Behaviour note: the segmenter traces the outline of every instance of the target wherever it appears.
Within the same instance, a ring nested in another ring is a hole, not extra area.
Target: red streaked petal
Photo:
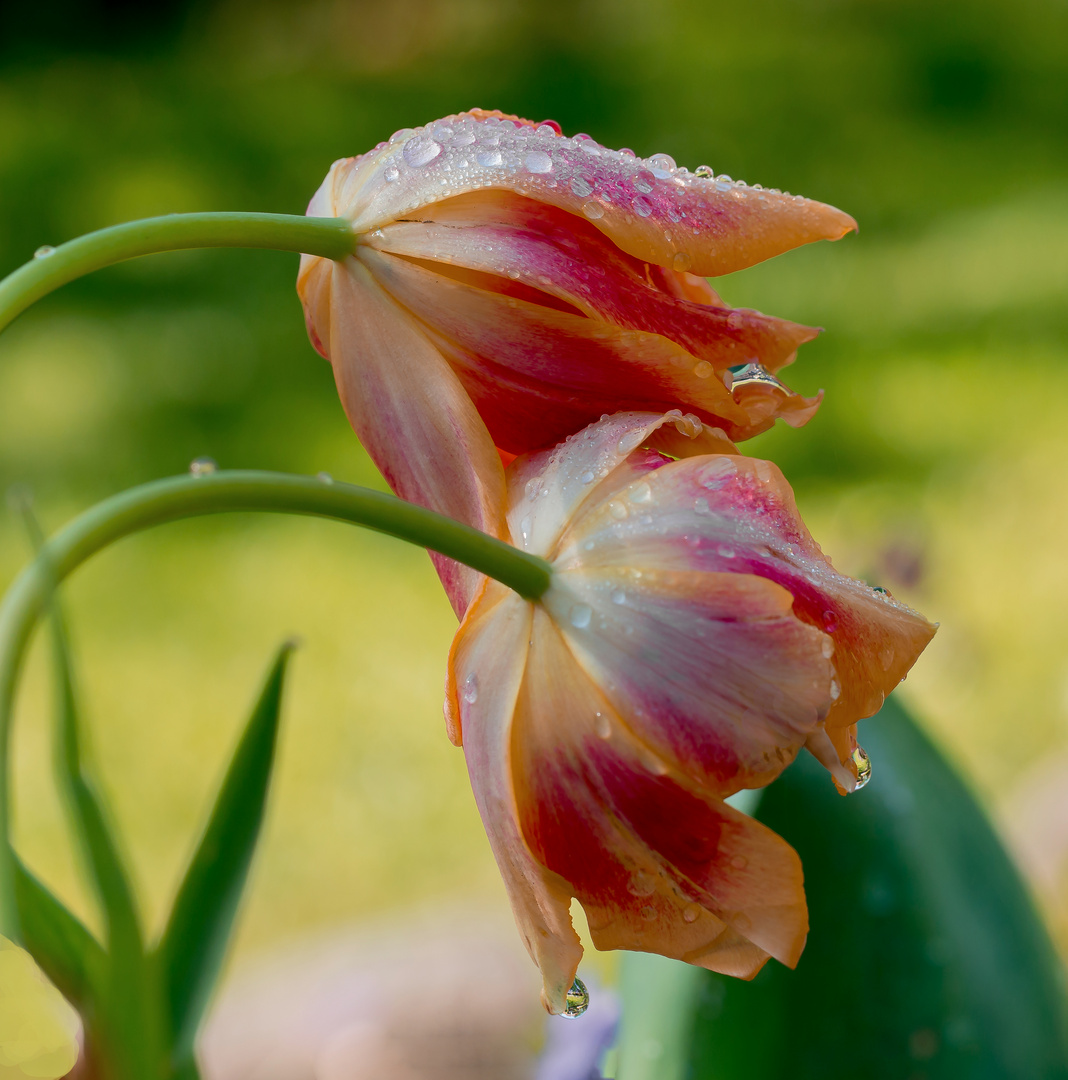
[[[400,496],[496,535],[501,534],[504,496],[503,467],[486,428],[451,367],[406,312],[394,304],[356,259],[339,263],[320,261],[309,266],[299,285],[307,317],[332,364],[341,400],[354,430],[391,487]],[[435,562],[454,607],[461,614],[475,592],[481,575],[467,567],[436,555]]]
[[[588,219],[626,253],[644,261],[703,276],[730,273],[818,239],[837,239],[857,226],[851,217],[830,206],[802,198],[694,175],[657,160],[646,161],[602,147],[591,139],[562,138],[548,124],[539,127],[477,113],[448,117],[418,129],[398,133],[385,145],[361,157],[335,163],[316,206],[350,219],[358,232],[371,232],[420,208],[469,191],[486,188],[514,191]]]
[[[795,616],[789,591],[767,579],[749,574],[658,571],[637,563],[629,569],[596,567],[558,571],[543,603],[584,670],[599,685],[623,721],[643,743],[708,792],[724,798],[742,788],[762,787],[774,779],[793,759],[830,708],[834,668],[824,652],[825,634]]]
[[[698,303],[667,292],[663,275],[653,281],[648,266],[623,253],[592,225],[562,210],[505,192],[476,192],[428,208],[415,220],[393,223],[366,239],[371,246],[392,254],[445,264],[443,274],[452,264],[516,281],[568,302],[588,314],[622,327],[669,337],[698,359],[710,362],[720,374],[730,366],[756,359],[772,372],[788,363],[801,344],[815,337],[817,330],[748,310]]]
[[[640,949],[717,967],[717,957],[734,968],[741,962],[732,946],[741,938],[788,964],[796,963],[807,929],[800,865],[792,849],[767,829],[686,781],[640,742],[570,652],[548,614],[536,608],[526,672],[517,701],[512,733],[515,794],[523,833],[535,857],[568,882],[586,910],[594,940],[598,947]]]
[[[561,1013],[583,952],[570,920],[571,890],[566,882],[534,860],[519,829],[513,786],[513,715],[526,664],[533,606],[491,580],[469,611],[454,641],[450,658],[447,691],[451,711],[462,718],[465,756],[474,795],[494,854],[506,886],[520,934],[530,954],[540,968],[544,981],[543,1000],[550,1012]]]

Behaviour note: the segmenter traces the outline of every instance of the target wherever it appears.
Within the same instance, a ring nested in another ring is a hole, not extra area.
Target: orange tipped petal
[[[342,403],[356,433],[393,490],[400,496],[499,536],[501,531],[504,496],[503,468],[487,429],[452,369],[415,322],[386,295],[361,263],[351,258],[340,264],[319,260],[307,264],[298,285],[321,348],[332,363]],[[481,575],[467,567],[438,556],[433,556],[455,609],[462,614],[477,589]]]
[[[480,188],[514,191],[588,219],[622,250],[643,261],[704,276],[730,273],[814,240],[838,238],[856,227],[852,218],[831,206],[677,168],[666,154],[645,160],[601,146],[588,137],[565,138],[550,124],[536,126],[479,112],[448,117],[421,128],[403,130],[368,154],[334,164],[325,194],[313,204],[349,218],[358,232],[370,232],[426,206]]]

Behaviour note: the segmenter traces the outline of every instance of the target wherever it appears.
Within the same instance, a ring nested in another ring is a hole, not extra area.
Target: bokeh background
[[[828,392],[820,413],[803,431],[777,430],[748,445],[782,464],[812,530],[840,568],[886,586],[943,626],[901,691],[983,800],[1027,871],[1061,945],[1068,946],[1068,269],[1068,11],[1060,0],[765,0],[741,4],[667,0],[229,0],[144,4],[59,1],[49,4],[0,3],[0,273],[15,268],[38,248],[114,222],[165,212],[225,209],[301,212],[334,158],[364,151],[393,131],[476,105],[561,121],[564,131],[819,198],[856,215],[860,235],[792,253],[716,284],[727,300],[827,328],[788,376],[798,390]],[[328,522],[233,518],[185,524],[123,542],[80,573],[67,592],[94,744],[151,918],[157,923],[273,647],[295,632],[305,641],[293,667],[277,785],[237,948],[238,958],[307,932],[446,900],[503,909],[503,894],[468,789],[462,757],[445,739],[439,700],[454,620],[423,552]],[[294,289],[295,255],[216,250],[163,255],[116,267],[67,287],[21,318],[0,340],[0,488],[29,483],[48,529],[115,490],[183,470],[205,454],[224,466],[276,468],[380,485],[338,406],[329,368],[308,346]],[[38,655],[23,697],[17,743],[19,844],[39,872],[91,921],[48,772],[48,684]],[[21,528],[6,509],[0,519],[0,581],[9,581],[28,554]]]

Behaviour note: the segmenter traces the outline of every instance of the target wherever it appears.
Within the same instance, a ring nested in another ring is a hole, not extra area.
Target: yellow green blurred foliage
[[[790,254],[719,283],[727,300],[826,327],[788,376],[800,392],[828,391],[821,412],[803,431],[775,430],[749,445],[781,463],[813,532],[842,569],[883,585],[943,625],[903,691],[996,815],[1017,835],[1068,817],[1068,795],[1021,810],[1020,793],[1037,783],[1067,791],[1068,759],[1068,469],[1068,92],[1068,10],[1054,0],[755,0],[750,4],[576,0],[230,1],[162,4],[148,12],[69,0],[56,20],[25,6],[0,12],[0,270],[13,269],[40,245],[146,213],[231,208],[300,212],[334,158],[364,151],[396,129],[477,104],[560,121],[567,130],[836,203],[859,218],[860,236]],[[445,741],[439,699],[453,619],[423,553],[328,523],[237,519],[191,523],[125,542],[80,574],[69,589],[70,612],[92,738],[153,920],[156,924],[272,648],[292,632],[304,636],[288,693],[277,786],[242,928],[241,949],[392,907],[475,893],[504,901],[468,790],[462,757]],[[276,468],[379,483],[339,410],[329,370],[308,345],[293,288],[296,258],[278,253],[219,251],[164,255],[104,271],[43,302],[0,339],[0,485],[31,482],[48,528],[116,489],[185,469],[192,458],[209,454],[223,466]],[[23,701],[17,742],[18,838],[28,862],[90,919],[48,772],[47,682],[38,656]],[[1036,881],[1068,944],[1068,827],[1039,849]],[[0,524],[0,574],[8,581],[28,551],[10,514]]]
[[[78,1052],[78,1017],[60,994],[49,984],[28,954],[0,936],[0,1080],[27,1080],[31,1078],[50,1080],[66,1075],[74,1065]]]

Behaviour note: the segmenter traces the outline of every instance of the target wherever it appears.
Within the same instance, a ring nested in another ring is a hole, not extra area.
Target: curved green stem
[[[0,281],[0,332],[28,307],[56,288],[90,272],[128,259],[163,251],[210,247],[265,248],[307,253],[338,261],[353,253],[357,239],[347,219],[246,212],[213,212],[170,215],[130,222],[92,232],[56,247],[39,249],[39,255]]]
[[[534,601],[543,595],[551,581],[551,567],[543,560],[466,525],[387,494],[347,484],[267,472],[233,471],[198,477],[182,476],[150,483],[116,495],[85,512],[46,542],[37,558],[16,579],[0,604],[0,930],[10,932],[16,925],[10,864],[8,762],[12,712],[22,661],[34,627],[53,586],[96,553],[120,538],[160,524],[194,516],[236,511],[266,511],[317,516],[362,525],[444,554],[500,581],[525,598]]]

